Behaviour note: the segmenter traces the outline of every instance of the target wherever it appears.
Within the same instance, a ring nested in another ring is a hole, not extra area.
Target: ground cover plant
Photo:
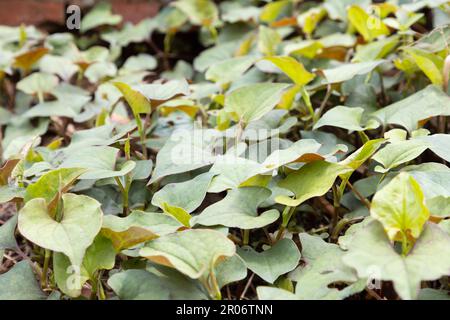
[[[372,2],[367,0],[281,1],[243,1],[177,0],[162,6],[158,15],[135,24],[125,22],[103,2],[83,14],[80,30],[69,31],[62,26],[45,31],[29,25],[13,27],[0,26],[0,299],[442,299],[449,299],[450,249],[450,137],[448,133],[450,52],[450,2],[439,0]]]

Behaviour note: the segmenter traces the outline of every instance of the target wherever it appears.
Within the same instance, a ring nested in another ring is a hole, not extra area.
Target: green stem
[[[365,131],[358,131],[358,134],[362,142],[362,144],[364,144],[370,140],[368,136],[363,132]]]
[[[333,232],[337,225],[339,220],[340,198],[341,199],[342,194],[339,188],[335,185],[334,184],[332,188],[333,194],[333,199],[334,215],[333,215],[330,227],[331,232]]]
[[[50,260],[52,252],[51,250],[45,249],[44,262],[44,263],[41,276],[41,284],[43,288],[46,288],[47,286],[47,276],[49,265]]]
[[[145,130],[143,130],[140,135],[140,139],[142,151],[143,155],[145,159],[148,159],[148,155],[147,148],[145,144],[146,135],[145,134]]]
[[[305,103],[305,104],[307,107],[313,121],[313,122],[317,121],[314,119],[316,118],[315,115],[313,107],[311,102],[309,93],[307,91],[303,85],[302,88],[301,87],[300,92]]]
[[[405,233],[402,233],[402,255],[405,256],[408,254],[409,250],[409,245],[407,237]]]
[[[103,286],[100,280],[99,281],[99,300],[106,300],[106,294],[105,294]]]
[[[221,291],[217,281],[217,279],[213,271],[211,273],[210,271],[210,276],[213,292],[214,290],[214,298],[217,300],[221,300],[222,298]]]
[[[294,212],[296,207],[286,206],[285,207],[282,214],[282,223],[279,229],[277,234],[276,241],[279,241],[283,235],[287,227]]]
[[[121,181],[119,177],[114,178],[119,187],[120,190],[122,195],[123,216],[127,216],[129,213],[129,191],[131,183],[131,180],[127,174],[126,179],[126,185],[124,186]]]
[[[249,243],[249,239],[250,231],[249,229],[245,229],[243,232],[243,245],[248,245]]]

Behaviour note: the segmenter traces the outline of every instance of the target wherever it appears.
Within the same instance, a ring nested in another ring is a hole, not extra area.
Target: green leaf
[[[124,64],[120,70],[119,74],[124,74],[146,70],[152,70],[156,68],[157,66],[157,61],[152,55],[142,53],[135,56],[132,56],[127,59]]]
[[[199,215],[192,219],[192,224],[198,224],[207,226],[220,225],[228,227],[235,227],[243,229],[249,229],[260,228],[270,224],[277,220],[279,216],[279,212],[275,209],[268,210],[258,215],[257,207],[271,195],[271,191],[265,188],[257,187],[243,187],[228,191],[227,195],[224,199],[213,204],[208,207]]]
[[[276,54],[278,47],[282,40],[280,34],[274,29],[269,28],[265,26],[261,25],[258,30],[258,41],[257,45],[260,52],[265,55],[268,56]]]
[[[291,1],[289,0],[279,0],[281,1],[276,1],[268,3],[264,6],[260,15],[260,20],[263,22],[269,23],[274,21],[275,20],[283,13],[288,9],[291,7]]]
[[[95,84],[96,83],[102,80],[107,78],[114,77],[117,73],[117,68],[115,64],[111,62],[105,61],[106,62],[101,61],[103,62],[96,62],[92,64],[85,70],[84,75],[89,81],[90,82]]]
[[[403,50],[409,55],[410,55],[420,69],[421,69],[434,85],[442,86],[443,82],[443,72],[444,60],[440,57],[436,55],[420,49],[411,47]]]
[[[426,119],[437,116],[442,115],[446,116],[450,115],[450,97],[446,94],[438,87],[434,85],[430,85],[425,88],[411,95],[404,99],[387,106],[373,113],[372,116],[378,119],[383,125],[392,124],[396,124],[406,128],[409,132],[419,128],[419,122]]]
[[[291,240],[286,238],[279,241],[272,247],[260,253],[256,252],[250,247],[245,247],[239,248],[238,253],[240,257],[244,260],[248,268],[267,282],[273,284],[278,277],[291,271],[298,265],[300,258],[300,253],[295,243]]]
[[[362,8],[356,5],[351,5],[347,10],[348,14],[348,18],[351,23],[364,38],[368,42],[369,42],[378,37],[384,35],[389,35],[390,31],[384,23],[378,17],[367,14]]]
[[[185,79],[180,80],[172,80],[167,82],[163,84],[156,83],[148,84],[141,84],[133,86],[133,90],[139,91],[141,93],[150,100],[157,100],[164,101],[168,100],[173,97],[180,95],[189,95],[190,91],[189,85]]]
[[[61,168],[71,168],[73,167],[85,169],[86,172],[80,176],[80,179],[103,179],[123,176],[130,172],[135,168],[136,164],[134,161],[128,161],[122,164],[121,165],[119,170],[115,171],[117,157],[120,150],[112,147],[104,146],[93,146],[84,148],[75,152],[71,151],[65,160],[60,165]],[[95,154],[95,158],[91,156]]]
[[[42,101],[44,93],[50,93],[58,84],[58,78],[51,74],[40,72],[35,72],[19,81],[16,88],[30,95],[37,94]]]
[[[173,277],[161,276],[145,270],[134,270],[132,269],[116,273],[108,279],[108,284],[120,299],[127,300],[200,300],[209,298],[205,294],[193,280],[180,275]]]
[[[0,292],[0,300],[43,300],[47,296],[42,292],[31,267],[28,261],[21,261],[14,265],[12,269],[5,273],[0,275]]]
[[[439,163],[424,163],[419,165],[415,165],[407,166],[401,170],[410,174],[420,185],[423,192],[427,199],[427,200],[438,196],[450,196],[450,168],[443,164]]]
[[[382,223],[387,234],[390,240],[403,241],[410,237],[416,239],[420,236],[422,229],[430,214],[425,204],[424,196],[419,184],[408,173],[402,172],[381,189],[377,191],[372,201],[370,212],[372,217],[376,219]]]
[[[218,17],[219,12],[217,7],[213,1],[209,0],[179,0],[171,4],[187,15],[189,19],[192,24],[197,25],[210,26],[215,24],[219,18]]]
[[[297,206],[311,198],[324,195],[332,186],[334,182],[339,175],[354,171],[346,166],[345,166],[320,160],[308,163],[303,166],[298,170],[288,175],[284,180],[280,181],[278,185],[295,193],[295,199],[291,199],[281,196],[276,198],[276,201],[283,204],[291,206]]]
[[[145,247],[140,250],[140,255],[158,264],[164,265],[175,269],[188,276],[193,279],[200,279],[205,282],[209,276],[214,273],[214,268],[223,258],[235,255],[235,247],[232,241],[221,233],[216,231],[203,229],[191,229],[167,235],[151,241],[147,243]]]
[[[147,18],[142,20],[136,24],[129,23],[125,23],[122,29],[118,30],[113,30],[101,33],[100,37],[111,44],[113,50],[117,48],[124,47],[128,46],[130,43],[145,42],[156,27],[156,21],[153,19]]]
[[[351,79],[358,75],[363,75],[369,73],[381,64],[385,62],[385,60],[374,60],[376,61],[343,64],[337,67],[330,69],[326,69],[322,70],[323,73],[326,79],[326,83],[337,83],[346,81]]]
[[[390,37],[369,43],[369,44],[357,46],[357,50],[352,60],[354,62],[367,62],[382,59],[392,51],[399,43],[399,36],[395,35]]]
[[[47,204],[50,205],[58,196],[58,195],[68,191],[74,183],[86,170],[78,168],[63,168],[61,169],[53,170],[43,175],[34,183],[30,185],[26,188],[24,201],[27,202],[33,199],[38,198],[44,198]]]
[[[65,81],[69,81],[72,76],[79,70],[79,66],[72,62],[69,58],[61,56],[46,54],[39,62],[39,66],[41,71],[46,73],[58,75],[60,77]]]
[[[220,62],[216,64],[214,64],[206,71],[205,76],[206,79],[214,82],[222,84],[226,84],[235,80],[241,77],[253,64],[256,60],[256,57],[248,56],[244,56],[240,57],[236,57],[226,60]]]
[[[140,92],[131,88],[128,84],[121,82],[113,82],[114,86],[120,91],[131,108],[135,117],[142,113],[146,114],[151,112],[151,105],[148,99]]]
[[[215,193],[224,191],[228,189],[232,189],[237,188],[249,179],[261,173],[261,164],[253,160],[234,156],[235,155],[229,154],[231,155],[219,156],[214,163],[209,172],[210,172],[216,175],[213,179],[209,187],[208,192],[212,192]]]
[[[417,138],[421,140],[427,145],[429,149],[435,153],[437,155],[448,162],[450,162],[450,134],[434,134],[434,135],[419,137]]]
[[[213,163],[216,157],[213,152],[215,136],[215,131],[211,130],[199,130],[185,131],[183,130],[178,133],[174,133],[166,142],[157,155],[155,168],[149,183],[150,184],[166,176],[185,172],[201,168]]]
[[[314,130],[324,126],[332,126],[341,128],[346,129],[350,131],[362,131],[375,128],[379,126],[377,122],[373,120],[369,121],[363,126],[362,121],[364,110],[363,108],[357,107],[336,106],[331,109],[324,114],[322,116],[313,127]]]
[[[101,231],[102,235],[111,240],[113,245],[117,252],[134,246],[140,243],[165,235],[175,232],[183,225],[170,216],[162,213],[145,212],[137,210],[131,212],[128,216],[123,218],[111,215],[106,215],[103,220],[102,230]]]
[[[12,249],[17,248],[17,243],[15,237],[15,232],[17,224],[17,219],[18,215],[16,214],[7,220],[4,224],[0,226],[0,250],[5,249]]]
[[[20,210],[18,220],[18,229],[23,236],[32,242],[44,248],[54,251],[64,253],[70,260],[73,265],[80,266],[82,262],[86,250],[93,242],[101,227],[103,214],[100,208],[101,204],[89,197],[81,195],[77,195],[68,193],[62,196],[63,204],[63,216],[60,222],[55,221],[48,213],[45,199],[41,198],[36,198],[27,202],[24,207]]]
[[[376,172],[384,173],[402,164],[414,159],[424,152],[428,148],[427,144],[423,141],[416,139],[412,139],[412,140],[393,142],[387,145],[382,149],[377,152],[373,157],[373,159],[383,165],[384,169],[378,166],[375,169]]]
[[[426,205],[429,211],[431,216],[435,217],[444,218],[450,217],[450,197],[438,196],[433,198],[426,200]]]
[[[317,6],[319,7],[314,7],[303,13],[298,16],[297,20],[298,24],[302,27],[304,33],[309,37],[311,36],[311,35],[314,31],[319,23],[326,15],[326,11],[323,7]]]
[[[237,89],[226,95],[225,100],[225,110],[228,112],[235,112],[244,123],[248,123],[255,120],[258,120],[275,107],[275,106],[280,100],[284,91],[288,86],[287,84],[275,83],[258,83],[244,86]]]
[[[75,298],[80,296],[83,285],[89,280],[89,276],[84,268],[80,266],[73,265],[68,257],[62,253],[54,252],[53,255],[53,266],[54,276],[56,283],[58,287],[62,292],[70,297]]]
[[[382,225],[377,221],[372,221],[357,231],[348,245],[348,253],[343,257],[344,263],[353,268],[357,271],[359,277],[393,282],[395,290],[401,298],[407,300],[416,299],[419,293],[421,281],[430,281],[438,279],[443,275],[447,275],[450,268],[450,236],[443,231],[440,227],[432,223],[425,224],[423,232],[408,255],[405,256],[399,255],[391,245]]]
[[[217,279],[218,287],[222,288],[226,285],[239,281],[246,278],[247,274],[247,267],[242,258],[236,254],[228,258],[227,258],[215,268],[215,271]]]
[[[188,217],[187,226],[189,226],[190,213],[200,206],[205,197],[212,178],[214,174],[210,173],[204,173],[188,181],[179,183],[172,183],[165,186],[162,189],[155,193],[152,199],[152,204],[159,207],[169,214],[175,209],[181,209],[185,211]]]
[[[15,199],[22,199],[24,196],[25,190],[21,188],[17,188],[8,186],[0,186],[0,204],[5,203],[11,201]]]
[[[111,4],[106,2],[102,2],[98,4],[90,11],[84,16],[81,22],[81,32],[85,32],[92,29],[102,25],[117,25],[122,21],[122,17],[119,15],[112,14],[111,9]]]
[[[302,259],[305,263],[292,273],[292,279],[297,282],[295,293],[297,299],[308,300],[336,300],[344,299],[351,295],[364,290],[366,283],[365,279],[359,279],[353,269],[345,265],[342,260],[345,251],[341,250],[338,245],[327,243],[319,237],[310,235],[305,233],[299,235],[302,247]],[[346,284],[347,286],[339,289],[332,287],[334,283]]]
[[[314,79],[315,75],[311,73],[306,70],[302,63],[299,62],[293,58],[288,56],[275,56],[271,57],[267,57],[263,59],[271,62],[275,65],[291,79],[295,84],[300,85],[305,85]]]
[[[53,264],[56,283],[63,293],[74,298],[80,296],[82,288],[85,282],[90,279],[93,280],[97,277],[97,271],[104,269],[109,270],[113,268],[115,263],[115,251],[110,240],[98,234],[91,246],[87,249],[84,257],[82,266],[78,267],[72,265],[69,259],[63,253],[54,253],[53,260]]]
[[[315,140],[311,139],[302,139],[297,141],[287,148],[273,151],[264,161],[261,165],[262,169],[261,173],[281,167],[284,165],[295,162],[308,162],[312,160],[323,159],[323,156],[318,153],[318,152],[322,145]]]
[[[111,241],[102,235],[100,233],[94,240],[94,241],[87,249],[83,261],[83,266],[92,280],[95,276],[96,272],[100,270],[109,270],[113,268],[115,264],[115,259],[116,253],[113,246]]]

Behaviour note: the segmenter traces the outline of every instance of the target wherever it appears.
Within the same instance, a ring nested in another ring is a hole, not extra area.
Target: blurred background
[[[66,8],[70,5],[79,5],[84,13],[90,7],[101,1],[91,0],[20,0],[16,1],[8,0],[0,0],[0,25],[4,25],[17,26],[23,23],[28,25],[32,24],[45,29],[51,29],[64,24],[66,13]],[[145,18],[155,16],[158,12],[160,6],[171,1],[163,0],[111,0],[109,1],[102,1],[111,3],[114,13],[120,14],[123,18],[123,22],[131,22],[135,23]]]

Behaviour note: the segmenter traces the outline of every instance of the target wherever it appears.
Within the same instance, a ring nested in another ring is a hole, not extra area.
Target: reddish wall
[[[46,22],[51,22],[60,24],[64,23],[66,5],[75,4],[85,6],[94,3],[98,1],[80,0],[0,0],[0,25],[7,25],[16,26],[22,23],[30,25],[39,25]],[[111,0],[113,12],[123,16],[124,21],[130,21],[135,23],[145,18],[153,16],[157,13],[160,5],[158,0]]]

